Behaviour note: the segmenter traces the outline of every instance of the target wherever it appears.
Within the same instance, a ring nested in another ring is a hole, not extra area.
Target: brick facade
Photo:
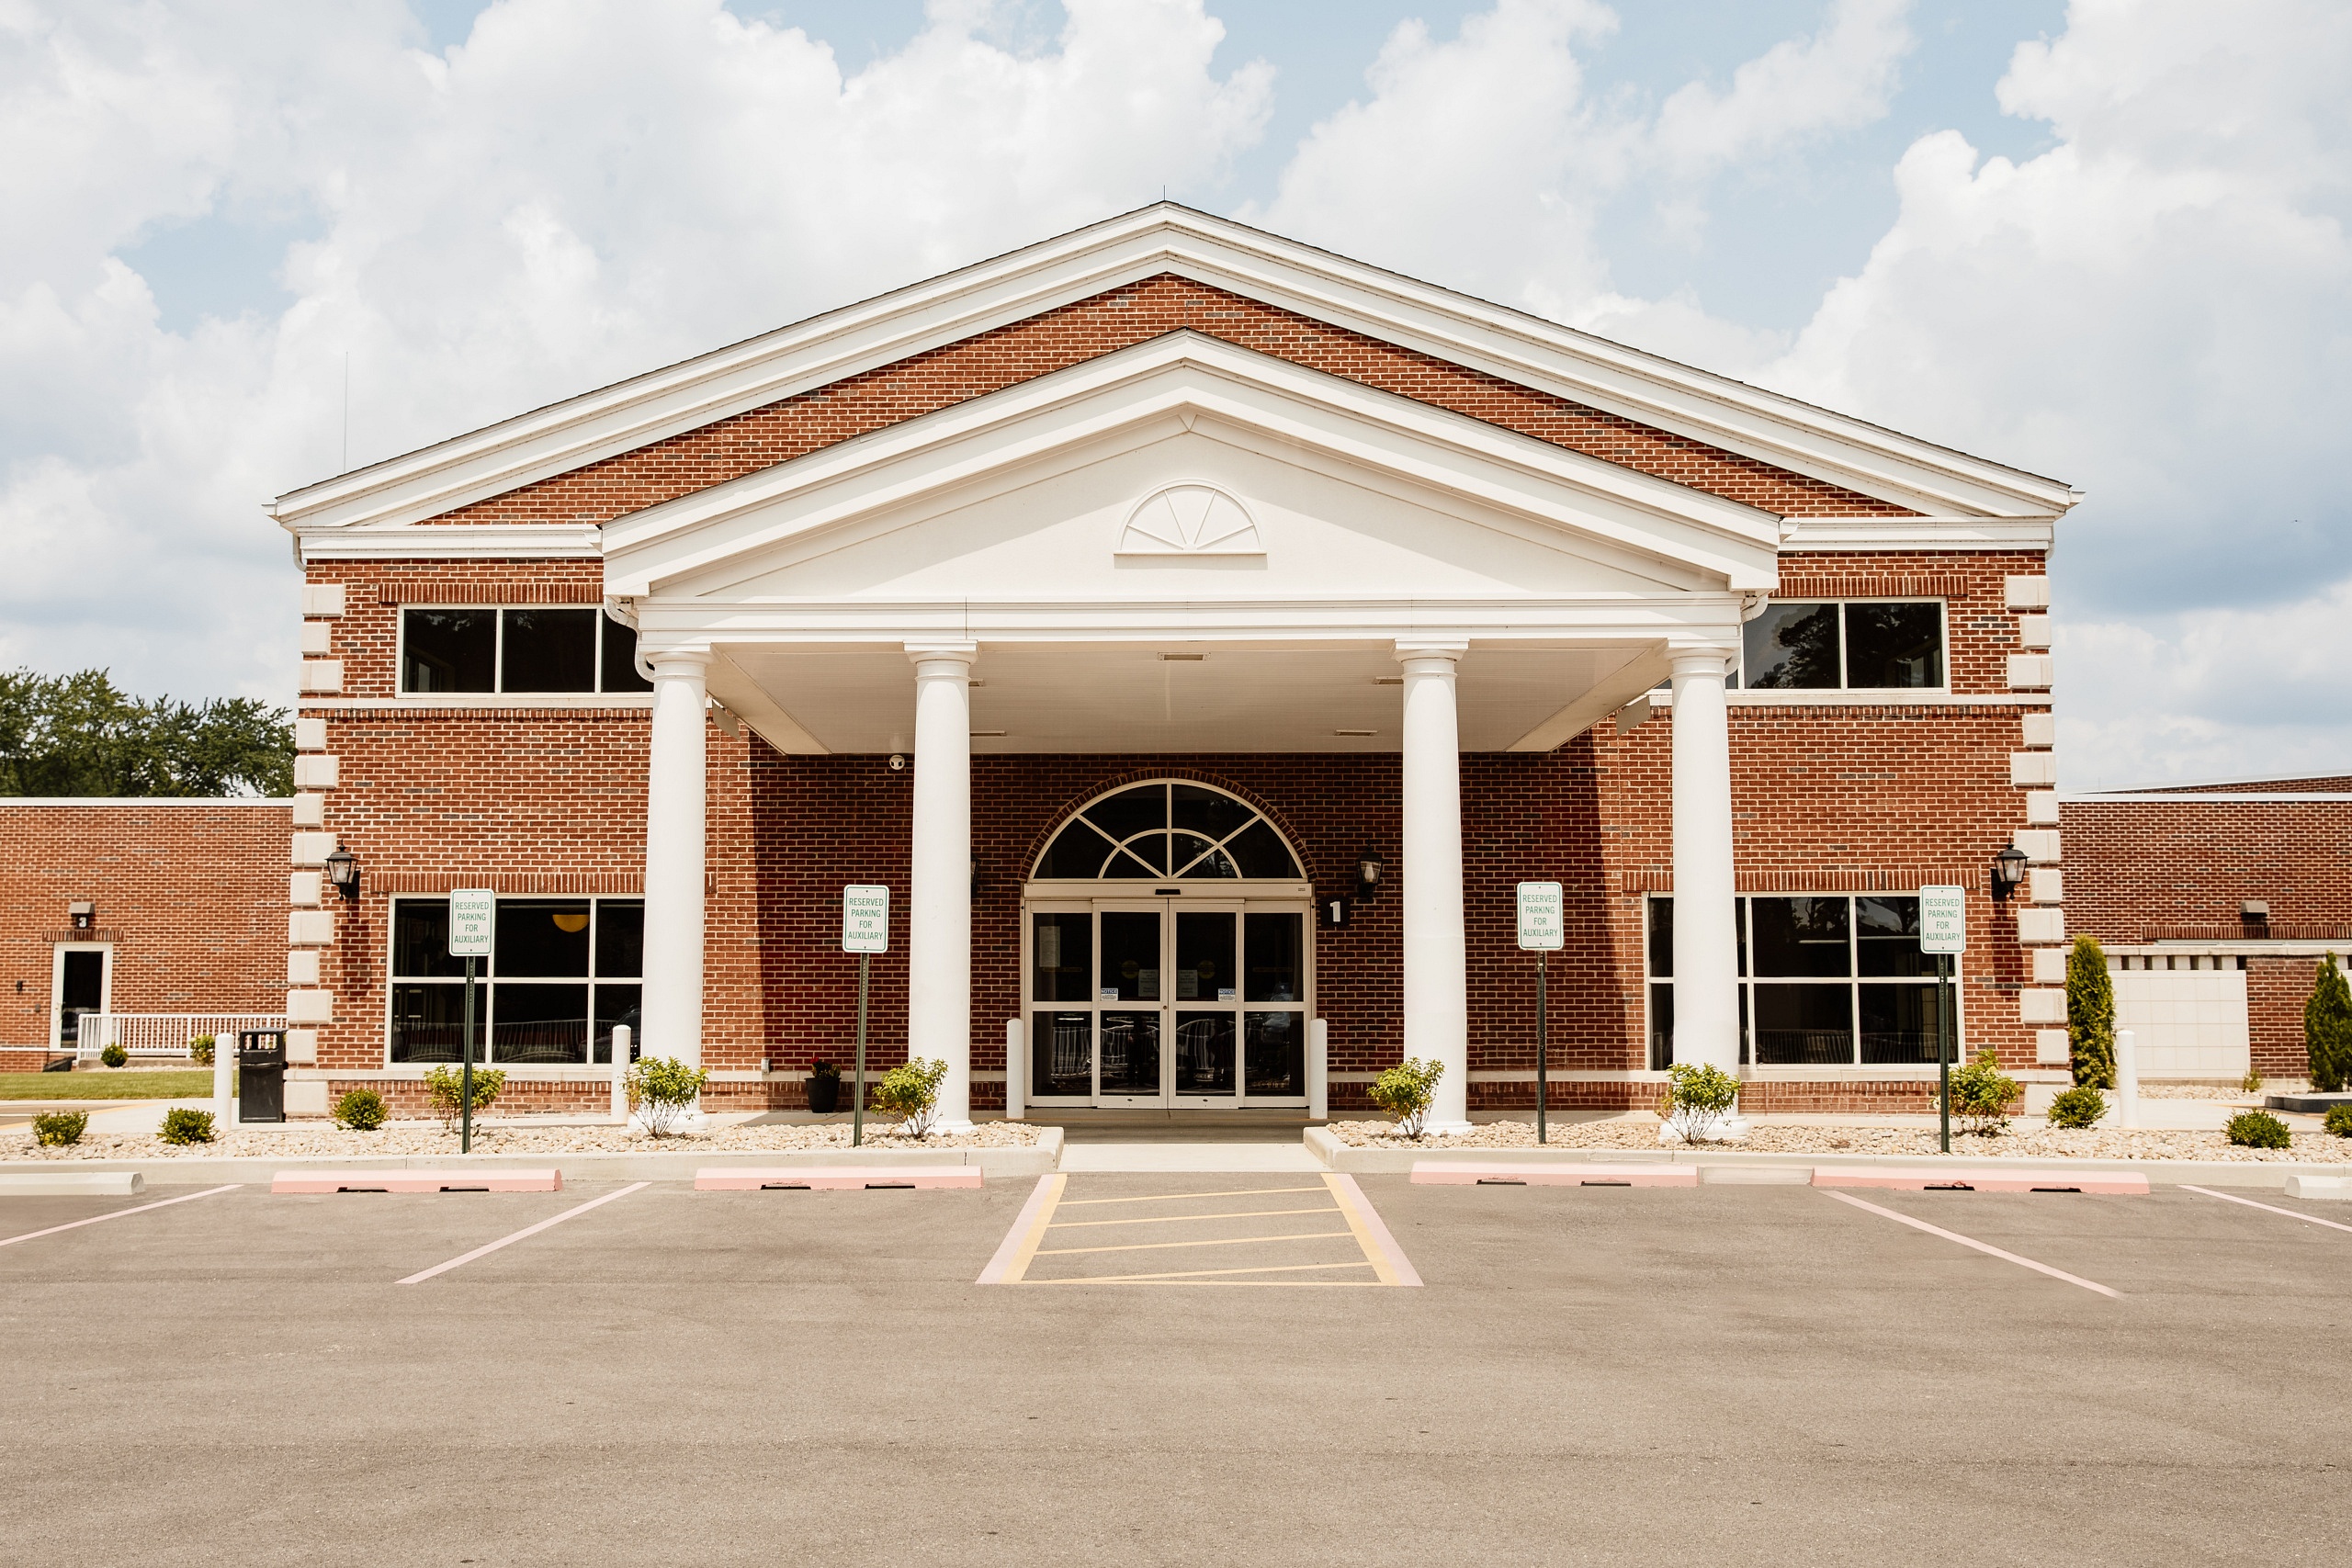
[[[110,1003],[116,1011],[277,1013],[285,1004],[285,868],[289,818],[286,803],[141,801],[50,804],[0,802],[0,1070],[39,1069],[51,1056],[54,951],[59,942],[93,941],[111,945]],[[96,903],[95,929],[73,930],[67,907],[77,900]]]

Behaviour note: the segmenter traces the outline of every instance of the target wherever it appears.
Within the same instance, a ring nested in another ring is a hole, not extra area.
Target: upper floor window
[[[1736,684],[1750,689],[1841,689],[1871,690],[1940,688],[1946,683],[1943,604],[1940,601],[1774,601],[1744,627],[1742,669]]]
[[[1038,861],[1035,874],[1041,879],[1170,879],[1222,878],[1304,880],[1298,862],[1280,832],[1249,804],[1213,787],[1183,782],[1165,781],[1126,788],[1094,800],[1063,828]]]
[[[649,692],[652,687],[635,668],[636,632],[594,607],[408,607],[401,612],[399,689],[405,694]]]

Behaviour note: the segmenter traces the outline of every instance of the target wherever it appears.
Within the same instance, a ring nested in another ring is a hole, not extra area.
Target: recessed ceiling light
[[[1334,737],[1372,737],[1377,734],[1376,730],[1366,728],[1337,728],[1333,730]]]
[[[974,738],[1003,738],[1008,732],[1001,729],[975,729],[969,731],[969,737]]]
[[[1374,678],[1374,684],[1381,686],[1401,686],[1402,681],[1402,676],[1383,676]]]
[[[1159,655],[1161,661],[1168,662],[1189,661],[1203,661],[1205,658],[1205,654],[1196,653],[1176,653],[1163,652]]]

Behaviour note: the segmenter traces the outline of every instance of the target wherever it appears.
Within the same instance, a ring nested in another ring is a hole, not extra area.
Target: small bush
[[[2352,1104],[2338,1104],[2328,1111],[2324,1118],[2323,1125],[2324,1132],[2341,1138],[2352,1138]]]
[[[109,1043],[100,1052],[100,1060],[105,1066],[111,1068],[120,1068],[126,1066],[129,1060],[128,1052],[119,1044]]]
[[[626,1080],[628,1098],[635,1118],[650,1135],[660,1137],[670,1135],[682,1117],[694,1106],[707,1081],[707,1072],[673,1058],[642,1057],[632,1066]]]
[[[157,1135],[165,1143],[185,1145],[211,1143],[216,1135],[214,1119],[210,1112],[182,1106],[166,1111]]]
[[[2107,1112],[2107,1102],[2098,1089],[2086,1085],[2066,1089],[2054,1098],[2049,1109],[2048,1119],[2052,1126],[2075,1129],[2091,1129]]]
[[[217,1040],[215,1036],[207,1034],[195,1037],[188,1042],[188,1054],[197,1065],[206,1066],[214,1066]]]
[[[1951,1076],[1951,1111],[1961,1121],[1964,1135],[1993,1136],[2007,1130],[2009,1106],[2019,1097],[2020,1084],[2001,1072],[1996,1054],[1989,1047],[1980,1052],[1974,1060],[1953,1070]]]
[[[2286,1149],[2290,1146],[2290,1132],[2281,1121],[2266,1111],[2251,1111],[2233,1116],[2226,1126],[2227,1140],[2232,1145],[2254,1148]]]
[[[1367,1095],[1374,1106],[1394,1116],[1403,1135],[1417,1139],[1423,1135],[1437,1085],[1444,1073],[1443,1064],[1434,1059],[1421,1060],[1408,1057],[1398,1065],[1382,1071]]]
[[[840,1067],[831,1062],[820,1059],[813,1063],[810,1069],[810,1076],[816,1078],[838,1081],[842,1076]]]
[[[335,1125],[362,1132],[371,1132],[380,1128],[388,1118],[388,1107],[382,1096],[372,1089],[356,1089],[344,1093],[337,1101],[333,1113]]]
[[[1667,1120],[1686,1143],[1694,1145],[1706,1139],[1718,1122],[1729,1115],[1736,1105],[1740,1089],[1738,1079],[1710,1064],[1676,1064],[1669,1068]]]
[[[454,1130],[458,1121],[464,1091],[464,1077],[461,1066],[444,1064],[434,1067],[424,1080],[430,1100],[443,1121],[445,1131]],[[493,1105],[502,1091],[505,1075],[503,1070],[475,1066],[472,1074],[472,1109],[477,1114]]]
[[[88,1117],[86,1112],[75,1111],[36,1113],[32,1121],[34,1134],[39,1145],[54,1147],[70,1146],[79,1142],[86,1128]]]
[[[2264,1081],[2258,1071],[2250,1068],[2242,1079],[2240,1087],[2242,1092],[2250,1095],[2261,1093]]]
[[[901,1118],[900,1134],[920,1138],[927,1135],[935,1118],[937,1092],[948,1071],[944,1060],[911,1058],[886,1073],[873,1092],[876,1110]]]

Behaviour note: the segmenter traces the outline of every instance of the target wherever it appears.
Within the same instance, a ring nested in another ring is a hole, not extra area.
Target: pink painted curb
[[[562,1189],[561,1172],[557,1169],[518,1170],[421,1170],[279,1171],[270,1186],[273,1194],[329,1194],[340,1192],[428,1193],[445,1191],[557,1191]]]
[[[982,1188],[982,1173],[978,1167],[919,1168],[706,1168],[695,1172],[695,1191],[753,1190],[767,1189],[853,1190],[873,1187],[932,1189]]]
[[[2022,1192],[2041,1190],[2145,1196],[2151,1190],[2145,1175],[2137,1173],[1971,1168],[1885,1168],[1818,1167],[1814,1170],[1812,1185],[1824,1188],[1868,1188],[1917,1190],[1962,1188],[1981,1191]]]
[[[1469,1185],[1480,1183],[1538,1185],[1674,1187],[1696,1187],[1699,1179],[1699,1167],[1656,1164],[1513,1165],[1422,1161],[1414,1165],[1409,1178],[1412,1184]]]

